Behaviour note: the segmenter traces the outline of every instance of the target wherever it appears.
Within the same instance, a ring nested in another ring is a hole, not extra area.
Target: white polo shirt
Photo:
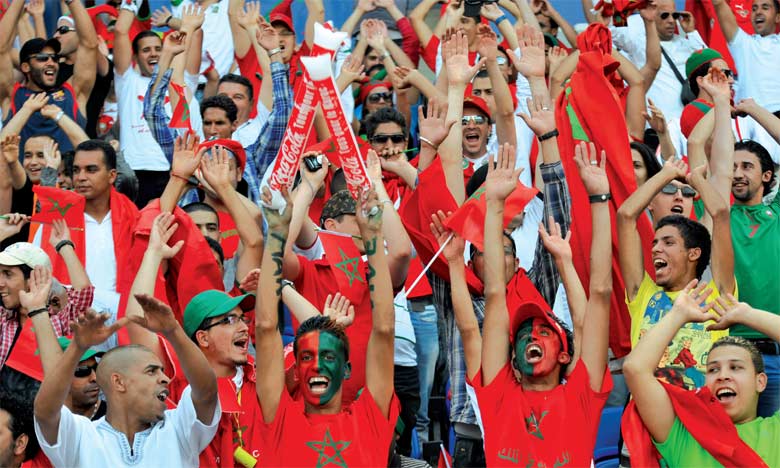
[[[780,96],[777,81],[780,76],[780,35],[772,34],[767,36],[749,35],[740,28],[737,28],[737,32],[733,39],[728,46],[738,72],[738,78],[735,89],[735,98],[737,102],[742,99],[751,98],[771,112],[780,111]]]

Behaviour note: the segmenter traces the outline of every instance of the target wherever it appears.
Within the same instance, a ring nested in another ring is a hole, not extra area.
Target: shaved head
[[[133,365],[137,365],[142,354],[150,354],[156,357],[150,349],[144,346],[133,344],[114,348],[103,355],[97,369],[97,381],[102,390],[108,395],[111,391],[111,375],[116,374],[125,375]]]

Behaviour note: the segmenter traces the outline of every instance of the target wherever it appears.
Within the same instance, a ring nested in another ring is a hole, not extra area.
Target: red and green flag
[[[5,365],[41,382],[44,376],[43,369],[33,328],[32,321],[28,319],[22,327],[18,338],[11,349],[10,353],[5,362]]]
[[[86,199],[82,196],[74,192],[46,186],[34,185],[33,190],[37,197],[36,211],[32,217],[31,221],[46,224],[50,224],[56,220],[64,220],[69,228],[84,229],[84,212]]]
[[[189,104],[186,95],[185,87],[173,82],[169,83],[170,88],[176,95],[178,97],[177,102],[172,112],[172,116],[169,125],[170,128],[185,128],[192,131]]]
[[[352,237],[353,236],[321,230],[318,234],[324,249],[326,258],[336,278],[339,290],[344,295],[354,304],[360,303],[364,290],[367,285],[366,280],[367,265],[359,251]]]

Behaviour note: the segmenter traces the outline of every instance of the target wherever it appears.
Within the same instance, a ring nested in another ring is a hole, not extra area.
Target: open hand
[[[334,296],[328,295],[326,299],[323,311],[323,315],[332,319],[339,325],[345,328],[353,323],[355,315],[354,307],[346,297],[337,292]]]
[[[522,56],[518,58],[512,51],[508,51],[508,56],[519,73],[529,79],[533,77],[539,77],[543,78],[545,75],[545,60],[544,37],[541,31],[532,26],[518,22],[517,34]]]
[[[184,240],[179,240],[171,247],[168,242],[179,226],[174,222],[175,218],[172,213],[162,212],[155,217],[150,233],[147,249],[148,251],[157,253],[161,259],[169,259],[174,257],[184,245]]]
[[[493,200],[504,201],[516,188],[522,168],[515,169],[516,152],[515,147],[505,142],[500,148],[496,159],[491,155],[488,162],[488,170],[484,185],[485,189],[486,200]]]
[[[487,61],[495,61],[497,56],[497,36],[490,26],[482,24],[480,24],[477,30],[478,38],[478,52],[480,57],[484,57]],[[497,9],[496,4],[484,4],[482,8],[484,10],[486,6],[491,5]]]
[[[29,312],[30,311],[42,308],[47,307],[48,300],[52,285],[52,277],[50,268],[42,266],[36,266],[33,270],[28,281],[29,291],[19,291],[19,297],[20,305]]]
[[[710,311],[713,305],[702,305],[712,292],[712,288],[707,288],[708,284],[704,281],[699,284],[698,280],[694,279],[680,293],[674,303],[671,313],[678,314],[684,319],[686,323],[696,323],[705,322],[709,320],[717,320],[717,314]]]
[[[20,136],[15,134],[8,134],[0,143],[0,150],[2,150],[3,157],[4,161],[8,164],[12,164],[19,160],[19,154]]]
[[[53,139],[47,139],[46,143],[44,143],[43,154],[45,161],[47,167],[57,170],[59,170],[60,165],[62,160],[61,154],[58,148],[58,143]]]
[[[166,36],[164,42],[163,47],[163,51],[168,52],[173,58],[185,51],[185,42],[187,33],[182,31],[174,31]]]
[[[182,12],[180,31],[186,34],[192,34],[202,27],[205,20],[205,9],[195,4],[185,6]]]
[[[731,97],[731,86],[728,79],[722,71],[711,66],[709,73],[702,78],[698,85],[714,98],[718,98],[719,97],[730,101]]]
[[[132,322],[147,329],[147,330],[167,336],[174,332],[180,326],[173,313],[172,309],[166,304],[153,296],[146,294],[135,294],[134,296],[144,312],[144,316],[135,315],[128,317]]]
[[[720,315],[715,319],[716,323],[708,326],[706,330],[725,330],[736,324],[741,324],[745,323],[745,316],[750,313],[752,307],[746,303],[740,302],[731,294],[724,296],[719,296],[712,303],[712,309]]]
[[[61,241],[71,240],[70,231],[64,219],[57,219],[52,222],[51,234],[49,238],[49,242],[52,247],[56,247]]]
[[[277,31],[268,23],[262,22],[259,26],[256,36],[258,42],[267,52],[275,48],[279,47],[279,36]]]
[[[423,114],[423,106],[418,106],[418,117],[419,135],[429,140],[436,148],[445,140],[456,121],[446,121],[448,106],[447,102],[440,102],[440,100],[434,97],[428,101],[427,112]]]
[[[230,161],[231,157],[226,148],[220,145],[216,145],[211,148],[211,157],[202,157],[200,165],[201,172],[207,183],[215,190],[218,195],[233,189],[231,182],[230,167]]]
[[[70,322],[70,327],[73,332],[73,342],[77,345],[80,350],[85,350],[104,342],[118,330],[126,325],[129,320],[128,317],[123,317],[110,325],[106,326],[105,322],[110,319],[110,313],[99,313],[90,308],[88,309],[74,321]]]
[[[464,257],[465,243],[464,239],[455,232],[445,227],[444,222],[453,212],[447,212],[446,214],[441,209],[433,214],[431,219],[430,228],[440,247],[447,243],[442,252],[443,257],[450,263],[454,261],[463,261]]]
[[[167,27],[166,21],[173,16],[171,12],[166,6],[162,6],[162,7],[156,10],[152,13],[151,18],[152,26],[160,28],[161,27]]]
[[[575,154],[574,159],[587,192],[590,195],[597,195],[609,193],[610,187],[605,168],[606,164],[606,154],[604,150],[601,151],[601,160],[599,163],[599,158],[594,143],[590,143],[580,142],[575,148]]]
[[[473,66],[469,66],[468,51],[468,40],[465,34],[462,30],[457,30],[450,39],[442,43],[442,57],[446,64],[447,76],[450,85],[462,86],[466,86],[482,67],[487,59],[481,58],[479,62]]]
[[[648,104],[647,111],[643,113],[646,120],[652,129],[656,131],[656,133],[660,135],[666,133],[667,129],[667,123],[664,115],[660,109],[654,104],[652,100],[648,99]]]
[[[548,221],[550,228],[549,233],[542,222],[540,222],[538,231],[544,246],[549,253],[558,261],[569,262],[572,258],[572,252],[570,244],[571,230],[569,230],[563,238],[560,224],[556,222],[551,215]]]
[[[49,101],[49,96],[44,92],[42,93],[34,94],[28,97],[24,103],[22,107],[28,109],[32,112],[36,112],[41,110]]]
[[[172,174],[183,179],[187,179],[192,176],[195,171],[199,166],[205,150],[197,151],[200,141],[199,136],[193,132],[188,132],[184,135],[178,136],[175,141],[172,162]]]
[[[243,9],[238,12],[236,16],[236,19],[240,27],[246,30],[252,30],[258,27],[259,20],[261,15],[260,12],[260,2],[246,2]]]
[[[534,96],[533,100],[529,98],[526,100],[529,114],[521,113],[519,115],[530,129],[534,132],[537,137],[544,135],[556,129],[555,116],[549,96],[545,95],[541,96]]]
[[[256,291],[259,283],[260,276],[261,270],[257,268],[250,271],[239,283],[239,289],[242,291]]]

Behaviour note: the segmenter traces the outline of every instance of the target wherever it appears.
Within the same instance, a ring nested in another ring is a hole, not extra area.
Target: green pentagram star
[[[314,450],[319,454],[316,467],[319,468],[332,464],[346,468],[348,466],[341,453],[343,451],[347,449],[351,443],[351,441],[334,441],[328,429],[327,428],[323,441],[310,441],[305,444],[310,448]],[[330,447],[333,451],[332,455],[326,454],[326,449]]]
[[[348,257],[340,247],[339,249],[339,253],[341,257],[341,261],[335,264],[335,267],[344,272],[349,280],[349,286],[352,287],[353,281],[356,280],[365,283],[364,279],[358,274],[360,257]]]
[[[72,203],[68,203],[68,204],[64,206],[60,205],[59,201],[54,199],[50,197],[47,197],[49,201],[54,205],[48,212],[52,212],[57,211],[63,218],[69,210],[73,205]]]
[[[476,199],[480,199],[485,192],[486,191],[486,187],[484,185],[480,187],[468,198],[467,202],[469,200]]]

